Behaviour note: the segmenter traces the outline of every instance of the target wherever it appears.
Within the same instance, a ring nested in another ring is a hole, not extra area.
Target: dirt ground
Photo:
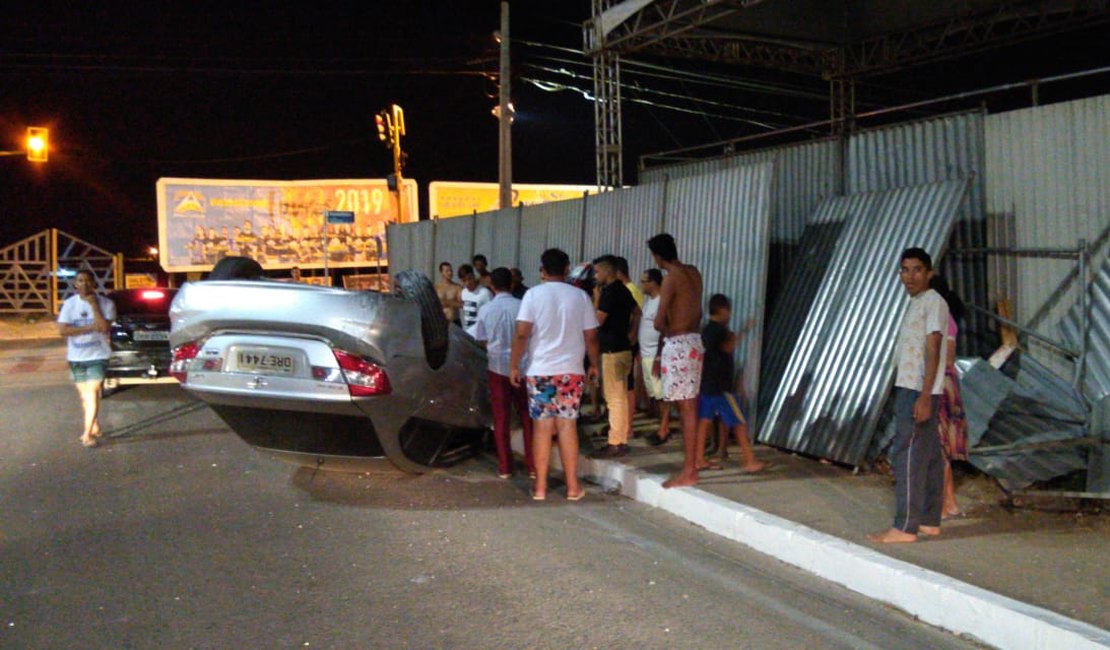
[[[29,316],[18,316],[6,315],[0,316],[0,340],[40,339],[59,338],[54,321],[52,316],[46,313]]]

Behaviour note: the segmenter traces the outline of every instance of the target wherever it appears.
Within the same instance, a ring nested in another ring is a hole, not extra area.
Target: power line
[[[494,71],[455,69],[314,69],[299,70],[295,69],[239,68],[213,68],[137,65],[29,63],[7,64],[0,65],[0,74],[30,70],[36,70],[65,73],[74,72],[116,72],[154,74],[175,73],[264,76],[400,76],[409,75],[432,76],[466,76],[487,77],[498,74]]]
[[[809,119],[794,115],[780,112],[737,105],[684,94],[665,91],[622,82],[620,87],[640,92],[653,94],[669,98],[690,101],[712,106],[768,116],[806,121]],[[568,70],[551,68],[534,64],[525,64],[526,66],[542,71],[570,77],[579,80],[590,80],[591,78]]]
[[[649,100],[642,98],[626,98],[628,102],[641,104],[689,114],[704,115],[716,118],[749,124],[770,130],[781,129],[785,125],[778,125],[730,115],[711,113],[679,106]],[[541,89],[548,92],[563,91],[572,91],[581,95],[590,102],[597,100],[588,90],[572,85],[526,77],[522,77],[522,80],[528,82]]]

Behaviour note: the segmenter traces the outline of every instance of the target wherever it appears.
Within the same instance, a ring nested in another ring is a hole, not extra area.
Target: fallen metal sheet
[[[768,411],[804,325],[806,316],[820,287],[843,227],[843,221],[830,219],[842,215],[831,209],[837,206],[838,202],[825,202],[813,218],[813,223],[807,226],[780,297],[771,311],[763,343],[759,411],[764,416]]]
[[[748,334],[739,340],[734,353],[735,367],[741,382],[738,389],[743,408],[753,429],[757,425],[754,408],[758,399],[760,371],[760,352],[765,315],[764,305],[770,236],[770,193],[773,170],[771,163],[761,163],[673,181],[668,187],[663,228],[676,239],[680,259],[700,268],[703,280],[703,308],[707,317],[707,301],[712,294],[723,293],[732,303],[731,331],[739,331],[749,322]],[[646,240],[626,243],[641,250],[647,249]]]
[[[1088,445],[1086,420],[1088,416],[1085,400],[1067,382],[1051,373],[1046,367],[1031,356],[1015,353],[1000,371],[984,360],[962,360],[956,364],[961,374],[960,385],[968,426],[969,463],[996,479],[1008,490],[1024,488],[1036,482],[1052,479],[1087,467],[1086,450]]]
[[[1087,369],[1084,377],[1083,390],[1089,400],[1093,403],[1097,403],[1110,394],[1110,257],[1101,266],[1090,287],[1090,316],[1088,342]],[[1074,349],[1081,350],[1081,317],[1079,305],[1074,305],[1059,324],[1060,332],[1066,343]]]
[[[897,275],[899,252],[908,246],[920,246],[938,259],[967,189],[967,181],[956,180],[838,198],[825,208],[842,213],[845,227],[829,260],[827,271],[808,314],[758,438],[764,443],[852,465],[859,465],[873,437],[882,406],[894,380],[893,358],[897,332],[909,301]]]

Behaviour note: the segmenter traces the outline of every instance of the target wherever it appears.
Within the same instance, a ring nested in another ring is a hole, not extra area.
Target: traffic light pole
[[[402,174],[403,162],[402,137],[405,133],[403,111],[400,106],[393,104],[392,109],[393,148],[392,146],[394,173],[396,183],[395,188],[397,204],[397,217],[398,223],[403,222],[403,195],[404,191]]]
[[[499,101],[499,205],[501,209],[512,207],[512,159],[511,126],[512,118],[510,106],[511,100],[510,32],[509,2],[501,1],[500,46]]]

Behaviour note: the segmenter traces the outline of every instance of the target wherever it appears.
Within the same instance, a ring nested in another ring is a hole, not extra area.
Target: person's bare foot
[[[90,435],[82,435],[79,439],[80,443],[85,447],[93,447],[98,444],[96,439]]]
[[[706,459],[695,466],[698,471],[716,471],[724,469],[721,463],[715,460]]]
[[[668,489],[678,487],[695,486],[698,481],[698,475],[696,469],[693,473],[680,472],[663,483],[663,487]]]
[[[920,525],[918,529],[918,534],[922,536],[939,536],[941,533],[941,529],[938,525],[937,527]]]
[[[881,544],[900,543],[912,543],[917,541],[917,536],[894,528],[892,528],[880,533],[876,533],[867,535],[867,539],[872,542]]]
[[[746,473],[756,473],[766,468],[768,463],[754,459],[741,465],[741,470]]]

